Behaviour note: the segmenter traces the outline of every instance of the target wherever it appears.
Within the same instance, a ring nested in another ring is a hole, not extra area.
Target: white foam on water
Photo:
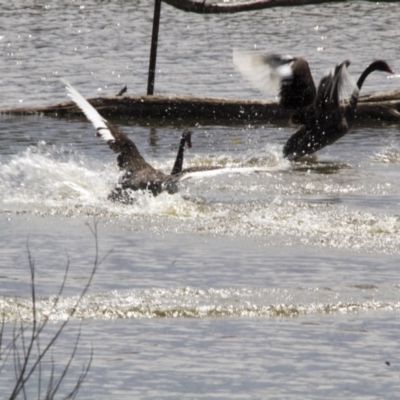
[[[0,183],[3,196],[2,200],[4,204],[17,206],[28,205],[41,208],[67,205],[71,203],[90,204],[98,202],[105,196],[112,186],[110,181],[115,172],[107,174],[103,166],[80,159],[78,155],[72,156],[68,159],[60,159],[57,153],[48,149],[28,148],[25,152],[12,156],[7,162],[3,162],[0,166]]]
[[[164,193],[156,197],[140,192],[133,193],[134,201],[131,205],[114,203],[106,199],[118,179],[119,172],[113,163],[105,164],[76,152],[68,153],[63,149],[47,146],[29,147],[19,154],[0,159],[0,184],[2,213],[24,213],[43,216],[73,217],[78,216],[100,216],[108,221],[122,223],[129,229],[143,229],[151,232],[204,233],[214,235],[268,237],[285,238],[283,242],[294,242],[322,247],[349,248],[353,250],[393,252],[397,251],[400,221],[397,215],[387,214],[379,208],[379,197],[376,203],[379,210],[372,210],[352,208],[342,202],[342,198],[362,197],[367,193],[371,202],[371,194],[378,196],[393,194],[392,185],[374,181],[360,185],[358,178],[347,183],[336,177],[342,168],[349,169],[345,176],[352,176],[351,165],[331,167],[327,164],[315,163],[298,172],[293,168],[302,168],[283,159],[278,148],[268,147],[257,152],[244,152],[243,158],[236,155],[198,156],[191,159],[188,166],[218,164],[222,169],[189,174],[180,184],[180,191],[175,196]],[[170,167],[170,160],[155,162],[157,168],[167,171]],[[329,168],[337,168],[334,175],[330,175]],[[323,173],[316,173],[320,168]]]
[[[391,164],[396,164],[400,163],[400,144],[399,142],[395,140],[391,140],[390,142],[379,151],[374,154],[373,159],[375,161],[380,163]]]
[[[23,152],[12,156],[0,164],[0,188],[3,195],[2,200],[4,205],[16,207],[26,206],[25,211],[29,211],[29,206],[42,209],[75,205],[80,207],[87,206],[110,206],[114,212],[122,205],[112,203],[107,200],[107,196],[118,180],[119,172],[114,164],[105,165],[76,153],[68,156],[60,155],[61,151],[44,145],[36,147],[30,147]],[[183,179],[203,179],[220,175],[235,173],[245,175],[258,171],[272,171],[287,168],[285,160],[280,165],[252,167],[242,166],[247,161],[228,159],[224,156],[214,160],[218,165],[226,167],[213,171],[207,171],[188,174]],[[133,194],[135,202],[129,207],[136,212],[143,213],[163,213],[163,204],[168,211],[174,202],[180,202],[180,196],[171,196],[164,193],[155,198],[146,193],[138,192]],[[193,163],[199,165],[206,165],[210,163],[208,157],[199,157]],[[169,163],[157,162],[155,166],[161,169],[170,168]],[[121,207],[126,211],[126,205]]]

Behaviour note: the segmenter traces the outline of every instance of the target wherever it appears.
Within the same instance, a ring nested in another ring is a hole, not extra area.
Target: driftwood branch
[[[182,11],[206,14],[211,14],[234,13],[246,11],[253,11],[276,7],[302,6],[306,5],[339,2],[339,1],[344,2],[348,0],[260,0],[246,1],[235,3],[207,3],[207,0],[164,0],[162,1]],[[393,2],[399,0],[383,0],[386,2]]]
[[[288,111],[279,106],[278,102],[258,100],[243,100],[208,98],[201,98],[173,95],[157,95],[155,96],[111,96],[91,99],[87,100],[106,118],[116,118],[131,119],[138,123],[158,122],[162,121],[174,124],[190,124],[199,121],[206,122],[211,124],[215,123],[236,124],[253,122],[258,123],[286,123],[290,116]],[[375,121],[380,122],[384,121],[400,123],[400,90],[361,96],[359,100],[356,115],[358,122],[367,124]],[[64,102],[59,104],[42,107],[35,107],[0,110],[0,114],[19,115],[44,115],[60,117],[82,116],[81,111],[71,102]]]
[[[290,6],[296,6],[314,4],[329,3],[333,0],[258,0],[233,3],[207,3],[207,1],[185,0],[164,0],[162,1],[182,11],[206,14],[236,13],[238,12],[259,10],[268,8]],[[347,0],[338,0],[342,2]]]

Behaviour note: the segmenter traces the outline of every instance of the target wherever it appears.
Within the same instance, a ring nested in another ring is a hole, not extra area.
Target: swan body
[[[291,136],[286,143],[283,149],[283,156],[291,160],[298,160],[304,156],[309,155],[327,146],[332,144],[344,136],[352,126],[354,121],[359,94],[362,86],[367,76],[374,71],[380,71],[390,73],[394,73],[385,61],[381,60],[376,61],[370,64],[363,72],[355,85],[353,84],[353,91],[348,102],[344,104],[340,102],[340,94],[344,86],[351,81],[347,72],[347,68],[351,62],[347,60],[339,64],[321,79],[314,102],[304,110],[297,111],[292,117],[290,121],[301,123],[298,131]]]
[[[170,175],[164,173],[154,168],[148,163],[144,159],[131,139],[101,116],[93,106],[74,88],[68,82],[62,81],[65,85],[68,95],[72,100],[81,110],[87,118],[93,125],[96,131],[97,136],[101,137],[115,153],[118,153],[117,160],[120,170],[124,171],[118,183],[108,197],[111,201],[117,201],[125,203],[132,203],[132,198],[129,191],[149,191],[154,197],[166,190],[170,194],[176,193],[178,189],[177,184],[183,173],[182,167],[185,142],[191,147],[190,132],[186,131],[182,134],[177,156],[174,166]]]
[[[346,60],[338,64],[323,77],[316,89],[307,60],[298,57],[234,52],[233,59],[236,68],[254,85],[262,85],[261,90],[278,94],[281,106],[293,111],[289,122],[299,128],[288,140],[283,149],[283,155],[290,160],[296,160],[313,153],[335,142],[345,135],[351,127],[354,120],[360,90],[367,76],[374,71],[381,71],[393,74],[392,70],[386,62],[382,60],[375,61],[366,68],[355,84],[347,71],[350,61]],[[342,104],[341,100],[348,87],[353,91],[347,104]]]

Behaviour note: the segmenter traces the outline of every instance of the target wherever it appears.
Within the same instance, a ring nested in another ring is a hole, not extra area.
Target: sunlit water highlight
[[[109,293],[86,296],[77,307],[78,297],[39,299],[35,305],[38,320],[63,321],[75,310],[73,318],[102,320],[128,318],[204,318],[227,317],[291,317],[310,314],[341,314],[365,311],[399,311],[400,302],[392,302],[393,296],[398,297],[400,290],[400,285],[381,287],[370,285],[355,285],[340,293],[330,288],[298,288],[290,290],[286,289],[198,289],[189,287],[173,289],[150,289],[138,291],[114,291]],[[32,320],[32,302],[19,299],[4,299],[1,305],[6,321],[21,320],[29,322]]]

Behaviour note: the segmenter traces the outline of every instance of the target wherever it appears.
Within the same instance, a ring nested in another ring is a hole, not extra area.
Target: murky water
[[[400,306],[399,262],[400,258],[400,130],[398,125],[359,126],[333,146],[328,147],[306,163],[291,163],[281,157],[282,146],[293,130],[287,126],[265,125],[231,126],[193,125],[193,149],[186,154],[185,165],[220,165],[227,168],[221,174],[199,174],[181,182],[179,194],[152,198],[138,193],[134,206],[111,204],[106,198],[118,177],[114,154],[99,140],[86,120],[63,120],[41,117],[17,117],[4,115],[0,117],[0,235],[2,243],[0,287],[6,335],[11,335],[14,322],[30,320],[28,250],[35,261],[39,316],[48,316],[68,263],[69,273],[63,297],[50,317],[49,335],[65,319],[89,276],[95,257],[95,240],[86,224],[98,218],[98,240],[100,258],[112,250],[101,264],[75,318],[62,335],[54,357],[62,364],[68,357],[80,325],[82,333],[73,371],[78,371],[94,349],[94,359],[80,397],[113,398],[396,398],[399,388],[398,310]],[[294,8],[281,8],[229,16],[202,16],[177,12],[163,3],[155,92],[232,97],[261,97],[235,71],[231,62],[232,48],[258,48],[269,51],[300,54],[309,60],[316,80],[338,61],[348,58],[353,62],[350,70],[356,77],[373,58],[385,58],[396,72],[400,70],[397,58],[400,4],[393,3],[354,2]],[[59,77],[64,76],[87,97],[116,92],[127,83],[128,93],[145,94],[153,6],[147,2],[54,2],[50,3],[0,2],[0,46],[3,50],[0,107],[52,104],[67,99]],[[145,125],[115,121],[135,142],[146,159],[161,170],[171,170],[182,127]],[[399,89],[399,79],[376,73],[367,78],[363,92]],[[5,393],[14,374],[11,362],[0,373],[0,385]],[[28,388],[36,393],[35,379]]]

